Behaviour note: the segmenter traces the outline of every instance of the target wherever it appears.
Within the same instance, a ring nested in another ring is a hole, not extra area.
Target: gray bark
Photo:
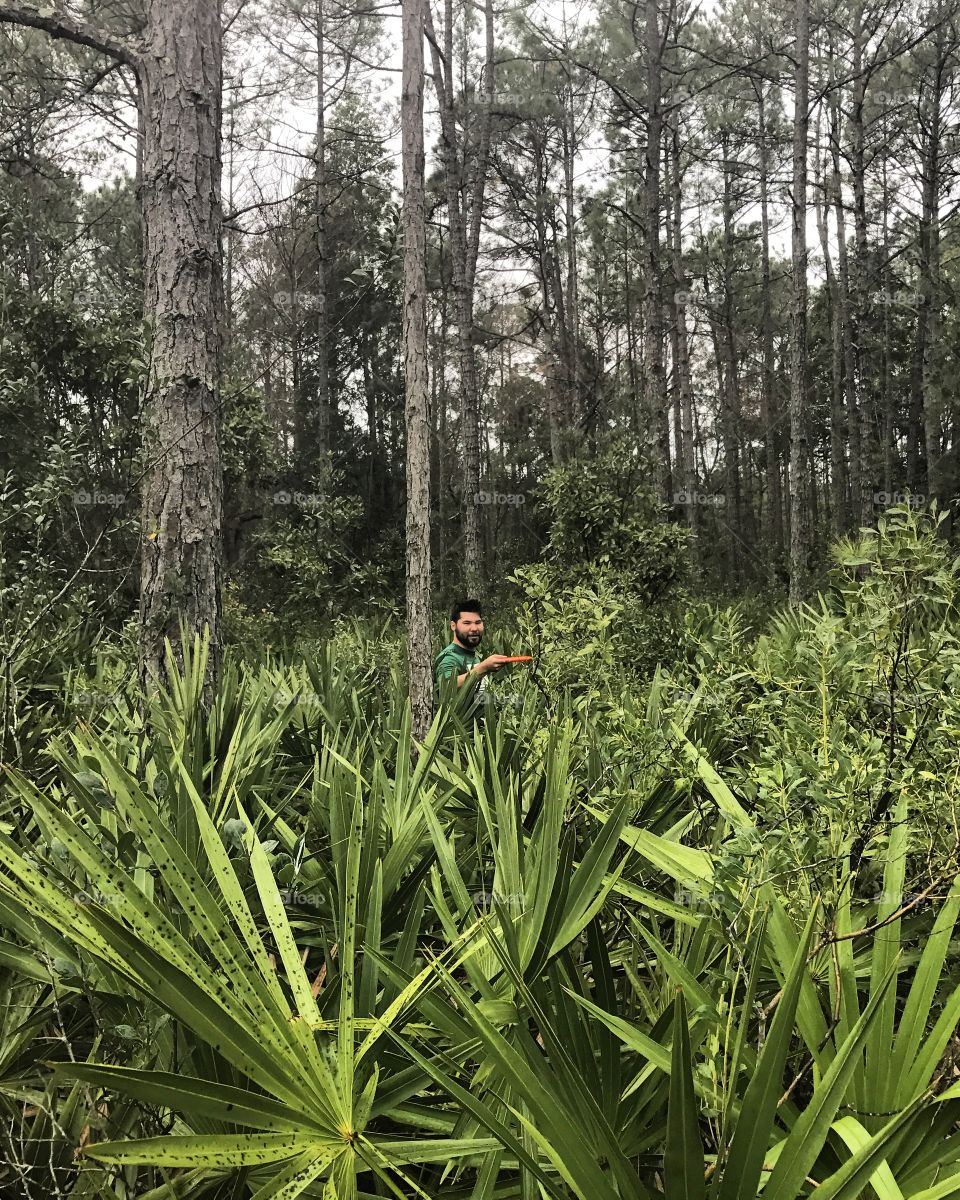
[[[0,21],[44,30],[53,36],[101,51],[134,69],[138,81],[139,189],[143,228],[144,315],[151,331],[148,371],[142,405],[141,573],[139,671],[144,688],[163,670],[165,638],[170,640],[175,658],[182,661],[181,624],[188,634],[207,631],[211,643],[204,682],[208,697],[215,680],[220,651],[222,543],[222,472],[220,438],[220,389],[224,311],[222,257],[221,146],[222,44],[219,0],[145,0],[143,29],[136,41],[107,34],[61,11],[43,12],[21,5],[0,5]]]
[[[316,447],[307,447],[307,460],[315,464],[321,491],[326,489],[330,470],[331,428],[331,399],[329,369],[329,328],[327,282],[326,193],[326,133],[325,110],[326,101],[325,64],[326,55],[323,0],[316,0],[316,42],[317,64],[316,93],[315,196],[315,238],[317,258],[316,279],[316,333],[317,341],[315,367],[316,377]]]
[[[806,232],[807,204],[807,161],[809,82],[809,0],[796,0],[795,15],[793,152],[792,223],[792,283],[789,414],[790,422],[790,603],[796,605],[806,599],[811,586],[811,559],[810,510],[811,492],[809,435],[806,409],[807,339],[807,255]]]
[[[661,38],[658,15],[658,0],[646,0],[644,47],[646,62],[646,108],[647,128],[644,169],[644,203],[645,259],[643,303],[643,384],[647,442],[656,494],[666,502],[669,498],[669,445],[664,445],[663,431],[667,426],[667,404],[663,346],[662,289],[660,255],[660,145],[662,133],[662,99]]]
[[[406,611],[410,697],[414,738],[423,740],[432,717],[430,513],[430,438],[426,319],[426,265],[423,107],[424,103],[423,0],[403,0],[401,128],[403,180],[404,283],[403,329],[405,374],[406,470]]]
[[[479,121],[477,145],[469,160],[473,175],[469,182],[465,177],[468,155],[461,156],[455,118],[455,97],[452,72],[453,48],[453,23],[452,2],[446,0],[443,54],[437,44],[429,4],[424,11],[441,126],[441,156],[444,169],[450,238],[451,276],[458,351],[462,448],[463,456],[464,564],[466,590],[472,592],[480,590],[482,571],[481,510],[475,499],[481,482],[479,390],[473,333],[474,315],[474,288],[490,143],[490,126],[494,97],[493,22],[492,0],[487,0],[485,11],[485,55],[483,103]]]
[[[148,0],[139,78],[144,118],[143,176],[141,181],[145,308],[153,333],[143,410],[143,452],[140,668],[143,681],[161,669],[165,636],[179,647],[181,618],[189,631],[210,630],[212,671],[219,657],[221,606],[222,471],[220,455],[220,389],[223,307],[221,237],[221,153],[220,138],[222,57],[219,0]]]
[[[769,153],[766,114],[766,97],[761,83],[757,91],[760,178],[761,238],[761,302],[762,376],[760,401],[765,447],[764,471],[766,494],[766,532],[771,546],[779,548],[783,543],[783,508],[780,471],[779,426],[776,418],[774,385],[775,373],[770,242],[769,201]]]

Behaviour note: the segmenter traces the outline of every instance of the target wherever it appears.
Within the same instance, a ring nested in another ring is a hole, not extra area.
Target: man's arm
[[[469,677],[481,678],[493,671],[498,670],[509,663],[508,657],[503,655],[495,654],[489,656],[466,671],[456,676],[456,683],[458,688],[462,686]],[[438,682],[453,675],[455,670],[455,666],[452,659],[448,659],[447,662],[442,663],[437,673]]]
[[[508,656],[495,654],[489,656],[475,665],[468,671],[457,676],[457,685],[459,688],[470,675],[481,678],[489,673],[500,669],[509,663]]]

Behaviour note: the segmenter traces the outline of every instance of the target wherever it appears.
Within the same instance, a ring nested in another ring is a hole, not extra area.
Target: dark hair
[[[479,601],[473,598],[468,598],[460,600],[453,604],[450,614],[450,620],[456,622],[464,611],[474,613],[482,617],[481,607]]]

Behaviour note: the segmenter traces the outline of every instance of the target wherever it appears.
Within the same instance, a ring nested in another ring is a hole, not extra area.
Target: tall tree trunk
[[[883,304],[882,311],[880,386],[882,421],[882,468],[883,490],[889,493],[893,491],[894,464],[896,431],[895,395],[892,383],[892,358],[890,304]],[[883,294],[888,296],[891,283],[889,267],[891,194],[887,159],[883,159],[881,199],[883,219],[882,260],[883,266],[879,281]]]
[[[846,272],[847,278],[849,323],[848,336],[852,358],[852,370],[847,392],[847,405],[851,451],[851,476],[855,522],[867,527],[873,523],[873,494],[877,473],[876,439],[868,395],[865,347],[868,277],[870,259],[866,207],[866,179],[864,109],[867,75],[863,68],[863,54],[867,39],[863,24],[863,2],[857,0],[853,13],[852,79],[849,112],[849,145],[847,150],[853,199],[854,254]],[[859,512],[856,506],[859,487]]]
[[[668,445],[664,445],[663,432],[666,427],[667,398],[664,365],[661,264],[660,259],[660,147],[662,132],[662,97],[661,37],[659,23],[659,0],[646,0],[644,50],[646,61],[646,106],[647,130],[643,182],[644,204],[645,260],[643,306],[643,370],[646,434],[656,496],[668,503],[670,454]]]
[[[623,275],[625,318],[625,344],[630,401],[628,414],[632,431],[638,434],[640,425],[638,410],[640,391],[636,360],[635,337],[632,296],[632,279],[630,269],[628,245],[626,235],[623,250]]]
[[[774,340],[770,246],[769,197],[769,152],[766,116],[766,99],[762,82],[758,86],[758,132],[760,147],[761,271],[761,319],[762,365],[760,403],[765,448],[764,471],[766,494],[765,527],[768,543],[777,550],[783,546],[783,520],[779,446],[779,423],[776,412]]]
[[[143,229],[144,315],[153,333],[142,409],[143,453],[141,578],[139,672],[145,689],[164,667],[164,639],[169,637],[176,657],[182,661],[181,620],[189,632],[208,631],[211,649],[206,668],[205,693],[210,698],[220,657],[222,541],[222,485],[220,398],[224,306],[222,260],[221,147],[222,49],[219,0],[146,0],[142,33],[135,44],[70,15],[63,7],[43,9],[0,3],[0,22],[27,26],[98,51],[135,70],[138,86],[138,177]]]
[[[792,285],[789,412],[790,422],[790,602],[795,605],[803,601],[809,593],[812,573],[810,513],[810,453],[806,404],[807,346],[807,256],[806,233],[807,209],[807,163],[809,84],[809,0],[796,0],[795,12],[794,91],[792,197]]]
[[[744,537],[744,520],[741,472],[741,412],[738,355],[733,301],[734,297],[734,265],[733,260],[735,240],[732,173],[733,165],[729,159],[728,139],[725,134],[722,140],[723,156],[723,195],[722,210],[723,232],[723,292],[722,351],[725,361],[726,401],[725,405],[728,425],[727,448],[727,501],[731,508],[728,520],[735,541]]]
[[[671,158],[672,205],[673,209],[671,259],[674,284],[673,307],[675,366],[679,396],[681,437],[677,447],[680,474],[685,495],[685,514],[691,533],[691,550],[695,562],[699,559],[700,551],[697,540],[699,531],[699,511],[696,500],[697,482],[694,451],[693,410],[693,391],[688,338],[686,296],[688,281],[684,268],[682,245],[682,186],[679,127],[675,125],[673,131],[673,152]]]
[[[843,384],[842,399],[846,417],[846,430],[849,443],[849,511],[845,512],[840,529],[862,522],[866,509],[864,494],[864,471],[861,416],[861,400],[858,394],[858,366],[855,344],[859,344],[859,336],[854,333],[855,317],[851,292],[851,275],[847,242],[846,213],[843,196],[840,163],[840,109],[838,97],[834,94],[831,99],[831,148],[832,166],[830,191],[832,196],[837,231],[838,253],[836,297],[838,311],[839,343]]]
[[[414,736],[422,741],[432,717],[430,512],[429,464],[430,460],[426,320],[426,265],[423,107],[424,103],[423,0],[403,0],[401,128],[403,181],[404,306],[403,321],[405,376],[406,465],[406,613],[411,710]]]
[[[329,482],[332,414],[331,410],[327,268],[326,207],[326,133],[325,110],[326,101],[325,62],[326,58],[324,0],[316,0],[315,7],[317,66],[316,87],[316,141],[314,161],[315,181],[315,246],[317,258],[316,277],[316,393],[315,446],[307,446],[306,461],[315,467],[319,488],[324,492]]]
[[[361,333],[359,349],[366,411],[368,465],[365,482],[365,506],[368,524],[372,526],[373,522],[376,466],[378,458],[377,424],[378,420],[376,390],[373,367],[371,342],[369,330],[364,328]]]
[[[818,116],[815,155],[814,201],[817,226],[825,268],[828,321],[831,334],[831,396],[829,442],[829,492],[832,532],[837,536],[846,529],[847,491],[846,448],[846,416],[844,406],[844,376],[842,319],[838,299],[838,288],[829,243],[830,189],[821,174],[821,148],[820,125]]]
[[[455,93],[453,79],[453,0],[446,0],[443,54],[437,44],[429,4],[424,11],[441,124],[441,150],[446,188],[451,262],[451,277],[457,334],[463,462],[464,552],[465,586],[470,593],[480,590],[482,575],[481,511],[477,498],[481,480],[479,390],[473,333],[474,290],[491,134],[490,129],[495,90],[493,47],[494,41],[492,0],[486,0],[484,94],[476,146],[467,147],[467,131],[461,156],[456,124]],[[468,166],[473,179],[466,178]]]
[[[578,280],[576,214],[574,188],[574,173],[576,149],[576,134],[571,81],[568,74],[564,100],[564,113],[562,131],[566,265],[565,331],[568,365],[568,411],[571,422],[579,421],[584,400],[582,382]]]
[[[222,488],[220,394],[223,310],[220,116],[221,112],[222,52],[219,0],[146,0],[146,30],[140,58],[140,90],[145,119],[142,188],[145,312],[153,330],[143,412],[143,454],[140,670],[143,682],[161,670],[165,636],[179,646],[181,617],[191,631],[209,628],[211,647],[208,686],[212,681],[220,650],[222,541]]]
[[[934,36],[936,56],[932,69],[929,91],[929,107],[923,139],[922,198],[921,227],[919,233],[919,271],[920,315],[925,325],[919,371],[923,413],[923,429],[926,464],[926,491],[928,499],[935,499],[942,506],[944,495],[942,476],[942,383],[940,375],[940,225],[939,206],[941,166],[942,93],[944,67],[943,32],[941,27]]]
[[[723,457],[724,502],[729,504],[731,497],[737,494],[739,466],[735,433],[735,424],[731,410],[730,368],[726,348],[727,344],[723,326],[722,303],[713,304],[709,287],[705,286],[705,295],[717,383],[717,426]],[[737,506],[735,502],[729,506],[733,509],[726,522],[731,535],[729,539],[730,568],[734,576],[740,576],[742,568],[742,540],[737,523]]]

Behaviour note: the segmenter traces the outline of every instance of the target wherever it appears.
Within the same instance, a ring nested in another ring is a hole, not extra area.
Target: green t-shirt
[[[434,677],[436,681],[452,676],[456,677],[468,671],[476,664],[477,660],[475,651],[467,650],[452,641],[436,656],[434,666]]]
[[[480,661],[474,651],[467,650],[452,641],[436,656],[434,664],[434,677],[436,685],[441,685],[442,681],[456,678],[467,672]],[[472,686],[465,680],[463,690],[471,694],[469,700],[465,700],[466,706],[464,713],[472,721],[481,720],[486,692],[487,679],[480,676]]]

